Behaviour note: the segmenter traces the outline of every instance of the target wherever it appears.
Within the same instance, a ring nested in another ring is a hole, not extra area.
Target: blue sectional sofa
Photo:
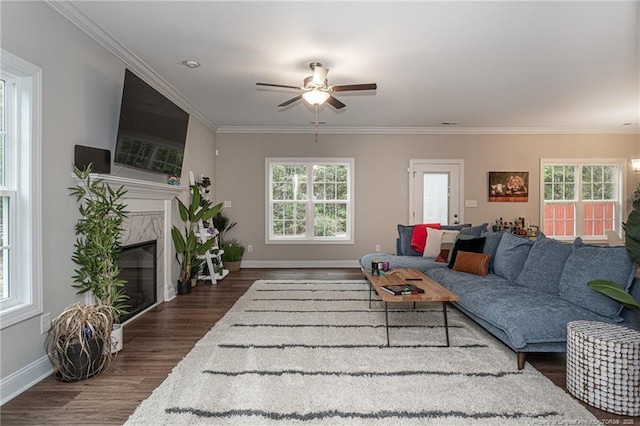
[[[460,296],[455,306],[516,352],[518,369],[523,369],[527,352],[566,352],[566,323],[577,320],[587,320],[614,323],[640,330],[640,311],[627,310],[620,304],[588,287],[586,283],[597,278],[615,281],[640,301],[640,277],[636,276],[636,266],[627,254],[625,247],[596,246],[584,244],[579,237],[571,244],[547,238],[539,232],[536,241],[504,232],[496,233],[479,232],[475,229],[467,231],[466,238],[485,238],[482,252],[490,255],[489,272],[485,277],[450,269],[446,263],[436,262],[434,258],[423,257],[408,246],[407,237],[411,232],[410,227],[399,225],[398,254],[373,253],[364,256],[359,260],[363,269],[370,269],[372,260],[388,261],[391,268],[416,268]]]

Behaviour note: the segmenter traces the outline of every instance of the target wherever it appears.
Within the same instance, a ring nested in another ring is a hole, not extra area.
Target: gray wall
[[[377,244],[381,245],[382,252],[395,252],[396,224],[409,222],[409,178],[407,171],[410,159],[464,159],[464,198],[478,201],[478,208],[465,208],[464,221],[476,224],[493,221],[499,217],[507,218],[524,217],[539,225],[539,170],[541,158],[640,158],[640,137],[635,135],[364,135],[320,134],[316,144],[312,134],[217,134],[217,146],[220,152],[216,166],[216,195],[219,200],[232,200],[232,208],[226,211],[238,224],[231,233],[245,244],[253,244],[254,253],[246,253],[244,259],[245,265],[266,265],[265,261],[312,261],[357,260],[363,253],[373,252]],[[356,174],[355,185],[355,245],[295,245],[265,244],[265,157],[354,157]],[[487,199],[488,171],[530,171],[530,197],[527,203],[489,203]],[[639,175],[632,174],[628,160],[627,194],[638,185]]]
[[[80,144],[114,150],[125,65],[84,33],[43,2],[3,2],[1,6],[1,35],[2,48],[42,68],[43,72],[43,148],[42,157],[43,265],[44,311],[55,317],[66,305],[81,300],[71,286],[74,265],[70,260],[75,239],[74,225],[78,216],[76,205],[66,189],[74,184],[71,175],[74,144]],[[39,318],[35,317],[0,331],[1,349],[0,377],[4,379],[9,375],[42,359],[45,336],[40,334]],[[214,174],[215,133],[191,116],[188,132],[183,171],[194,170],[196,176]],[[158,175],[131,173],[129,177],[158,181]],[[130,172],[124,168],[120,175],[125,176]],[[183,182],[188,181],[188,173],[183,175]]]

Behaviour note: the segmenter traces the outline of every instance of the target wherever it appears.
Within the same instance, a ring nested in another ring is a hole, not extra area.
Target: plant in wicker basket
[[[222,257],[222,261],[229,271],[236,271],[240,269],[240,263],[244,254],[245,250],[245,246],[240,243],[236,240],[232,239],[226,239],[222,247],[223,251]]]
[[[88,305],[77,303],[67,307],[64,311],[53,320],[45,342],[45,348],[57,378],[62,381],[70,382],[86,379],[95,375],[108,367],[115,356],[110,350],[104,350],[111,345],[111,333],[114,315],[112,306],[103,305]]]

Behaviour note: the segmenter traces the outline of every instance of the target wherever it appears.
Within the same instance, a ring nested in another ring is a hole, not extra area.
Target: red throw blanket
[[[411,244],[412,249],[418,252],[423,253],[426,245],[427,237],[427,232],[426,228],[440,229],[441,225],[438,223],[432,223],[430,224],[418,224],[414,225],[412,237]]]

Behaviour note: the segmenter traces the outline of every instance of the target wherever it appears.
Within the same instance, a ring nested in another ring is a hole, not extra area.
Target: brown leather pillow
[[[469,273],[485,277],[489,272],[488,271],[490,256],[489,254],[467,252],[463,251],[458,251],[453,270],[457,271]]]

